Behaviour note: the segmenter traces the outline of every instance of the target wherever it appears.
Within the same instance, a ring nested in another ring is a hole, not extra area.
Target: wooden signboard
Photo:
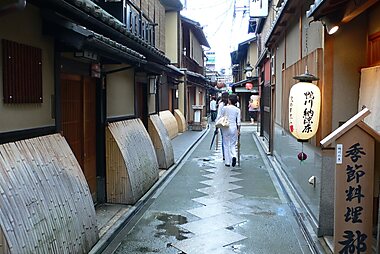
[[[372,235],[373,192],[375,139],[365,131],[356,125],[336,140],[336,157],[335,186],[335,207],[334,246],[334,253],[371,253]]]
[[[328,147],[335,143],[336,157],[335,182],[334,231],[334,253],[372,253],[372,234],[374,179],[375,155],[375,142],[380,142],[380,134],[373,129],[362,120],[371,113],[368,108],[364,108],[354,116],[320,142],[322,147]]]

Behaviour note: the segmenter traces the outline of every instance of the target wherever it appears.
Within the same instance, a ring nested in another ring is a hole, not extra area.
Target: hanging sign
[[[250,13],[250,17],[264,17],[268,16],[268,0],[250,0],[250,8],[249,6]]]
[[[299,140],[307,140],[315,135],[317,131],[319,122],[320,106],[320,91],[318,87],[312,83],[308,82],[299,82],[292,87],[290,91],[289,98],[289,129],[292,135],[296,137]]]

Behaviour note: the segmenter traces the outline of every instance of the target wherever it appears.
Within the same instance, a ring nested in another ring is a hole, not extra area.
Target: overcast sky
[[[248,26],[249,14],[248,9],[245,13],[238,7],[234,18],[234,0],[187,0],[186,7],[181,13],[182,15],[200,23],[203,28],[204,32],[212,50],[216,52],[216,70],[220,70],[222,68],[228,69],[231,65],[230,52],[236,50],[239,43],[253,37],[253,34],[248,34]],[[236,0],[236,6],[240,7],[248,4],[250,0]],[[185,6],[185,0],[181,1]]]

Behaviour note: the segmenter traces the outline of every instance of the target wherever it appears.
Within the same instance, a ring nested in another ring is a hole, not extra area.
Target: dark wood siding
[[[4,103],[42,103],[42,50],[38,48],[27,45],[2,39],[3,57],[3,95]]]

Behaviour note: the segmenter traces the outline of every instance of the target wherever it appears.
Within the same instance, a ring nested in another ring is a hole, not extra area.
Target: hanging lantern
[[[290,91],[289,98],[289,128],[292,135],[297,138],[297,141],[304,142],[315,135],[317,131],[319,122],[320,109],[321,99],[320,95],[320,91],[318,87],[311,82],[319,79],[307,72],[299,76],[293,78],[300,81],[293,86]]]
[[[253,84],[249,82],[248,81],[245,85],[245,88],[248,90],[252,90],[253,86]]]
[[[250,102],[252,107],[253,105],[253,108],[257,109],[259,108],[260,100],[260,96],[258,95],[251,95],[250,98]]]

